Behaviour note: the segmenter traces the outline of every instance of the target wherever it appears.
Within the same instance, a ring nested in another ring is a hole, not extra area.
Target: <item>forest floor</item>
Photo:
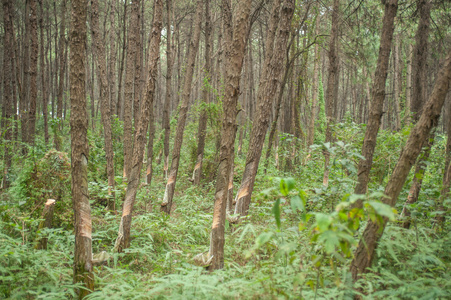
[[[294,170],[281,171],[271,165],[266,176],[261,169],[256,181],[249,215],[238,225],[226,224],[225,269],[209,273],[204,267],[195,265],[192,257],[208,251],[214,198],[214,182],[203,182],[201,186],[193,186],[188,179],[190,175],[189,166],[183,165],[176,188],[175,204],[170,216],[160,212],[159,208],[164,188],[161,165],[155,166],[153,184],[140,189],[134,209],[131,247],[123,253],[112,253],[120,220],[120,210],[117,215],[106,211],[102,201],[106,186],[94,182],[90,183],[93,224],[93,254],[106,251],[112,257],[102,265],[94,267],[95,279],[95,291],[87,299],[336,299],[352,299],[355,287],[362,287],[366,294],[365,299],[451,299],[451,232],[438,232],[431,221],[433,209],[429,207],[437,194],[437,179],[439,172],[435,169],[441,162],[444,140],[434,148],[430,166],[431,172],[425,180],[420,205],[416,210],[414,224],[410,230],[401,229],[395,221],[387,227],[377,251],[377,255],[370,272],[353,286],[349,270],[350,258],[342,257],[338,248],[330,253],[324,250],[324,241],[312,239],[316,231],[311,220],[304,227],[301,215],[280,192],[280,178],[293,176],[292,194],[301,192],[306,201],[305,209],[313,213],[333,214],[338,203],[348,200],[353,189],[352,168],[353,154],[358,152],[359,145],[348,146],[338,142],[333,150],[333,163],[329,188],[322,187],[322,150],[314,147],[308,160],[299,159]],[[0,214],[0,298],[21,299],[61,299],[73,297],[75,287],[72,281],[72,266],[74,246],[74,235],[69,225],[40,232],[48,237],[48,250],[34,250],[34,241],[39,217],[33,217],[21,209],[16,198],[19,193],[17,183],[15,189],[2,195]],[[370,191],[380,191],[393,165],[377,164],[377,159],[397,149],[403,138],[387,132],[382,152],[377,153],[373,182]],[[245,157],[237,156],[234,183],[235,192],[239,185]],[[276,199],[280,199],[280,229],[273,213]],[[69,213],[61,215],[60,224],[70,224],[71,217]],[[354,247],[365,224],[363,220],[355,237]],[[116,195],[120,200],[124,186],[118,186]],[[400,199],[406,197],[409,186],[407,182]],[[66,199],[67,203],[61,208],[70,211],[71,203]],[[21,176],[17,182],[24,182]],[[122,204],[117,200],[119,210]]]

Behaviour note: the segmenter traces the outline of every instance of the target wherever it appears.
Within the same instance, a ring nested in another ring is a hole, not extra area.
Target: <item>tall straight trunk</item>
[[[27,136],[29,145],[34,145],[35,135],[36,119],[37,97],[38,92],[37,87],[38,60],[38,55],[39,51],[38,46],[37,14],[37,7],[36,0],[30,0],[30,7],[29,22],[30,26],[31,46],[29,71],[30,77],[30,90],[28,118],[28,134]]]
[[[284,0],[280,8],[281,1],[275,0],[270,23],[270,28],[267,36],[266,47],[266,54],[264,66],[260,80],[259,88],[257,98],[257,105],[256,118],[251,131],[249,149],[247,155],[245,168],[241,184],[236,197],[236,202],[235,213],[243,216],[247,215],[260,159],[271,112],[272,102],[277,91],[280,86],[280,77],[285,66],[284,61],[291,24],[291,20],[294,12],[294,0]],[[276,38],[276,29],[278,33]]]
[[[44,49],[44,19],[43,0],[39,0],[40,12],[40,17],[39,21],[40,25],[40,70],[41,74],[42,96],[43,113],[44,125],[44,139],[46,146],[49,142],[48,121],[48,108],[47,110],[48,102],[47,80],[46,67],[45,60],[47,56],[47,52]]]
[[[312,89],[312,107],[310,119],[308,138],[308,142],[307,146],[309,147],[314,144],[315,124],[316,116],[318,108],[317,109],[318,103],[318,86],[319,64],[319,47],[318,43],[315,43],[314,54],[314,69]],[[316,37],[319,33],[319,16],[317,16],[316,19],[315,31]]]
[[[201,27],[203,3],[203,0],[198,0],[195,14],[195,18],[193,26],[195,27],[193,36],[190,42],[188,53],[186,70],[184,75],[185,79],[182,97],[182,102],[180,107],[179,116],[177,124],[176,134],[172,156],[171,168],[169,173],[169,177],[166,186],[163,201],[161,204],[161,210],[168,214],[170,214],[175,188],[179,164],[181,147],[183,140],[183,135],[187,116],[194,70],[195,62],[199,45]]]
[[[396,35],[395,39],[394,48],[393,63],[394,61],[394,79],[393,77],[394,83],[394,109],[396,124],[395,130],[398,131],[401,129],[400,102],[400,90],[401,88],[399,83],[400,83],[401,72],[399,54],[399,46],[400,42],[399,39],[399,35]]]
[[[92,13],[91,20],[92,40],[94,49],[93,53],[96,59],[96,62],[98,73],[100,80],[100,93],[101,119],[103,126],[105,147],[105,151],[107,163],[108,193],[110,197],[108,201],[108,209],[115,210],[115,201],[113,192],[115,183],[114,178],[113,143],[112,145],[111,113],[109,102],[109,89],[107,73],[106,53],[105,46],[105,41],[102,37],[99,27],[99,7],[98,0],[91,0],[91,9]]]
[[[119,70],[118,85],[118,92],[116,106],[116,114],[122,121],[123,119],[123,102],[124,96],[123,98],[122,94],[123,73],[124,69],[125,55],[127,46],[127,42],[126,31],[127,25],[126,27],[127,19],[127,5],[128,1],[124,1],[124,8],[123,19],[122,26],[123,24],[122,33],[122,48],[120,64]]]
[[[436,218],[437,225],[439,229],[443,230],[443,225],[445,218],[445,208],[443,204],[445,199],[449,196],[451,183],[451,123],[451,119],[449,116],[445,119],[446,114],[443,118],[446,120],[447,134],[447,139],[445,159],[444,169],[445,169],[443,176],[443,182],[440,196],[436,204],[436,208],[440,213],[436,215],[435,220]],[[450,111],[451,106],[450,95],[448,95],[447,104],[444,109]]]
[[[58,83],[57,100],[57,117],[61,122],[63,115],[63,101],[64,81],[66,66],[66,55],[65,50],[66,42],[65,38],[66,24],[66,0],[61,1],[61,15],[59,45],[58,53],[59,59],[59,76],[58,74],[59,79]]]
[[[362,149],[362,154],[365,159],[360,159],[358,167],[358,181],[354,191],[355,194],[365,194],[368,186],[370,170],[372,166],[373,156],[376,144],[376,140],[381,121],[385,96],[385,88],[390,54],[394,28],[394,19],[396,15],[398,7],[398,0],[390,0],[385,2],[385,10],[382,28],[379,53],[371,95],[372,100]],[[362,199],[355,202],[355,207],[362,207]]]
[[[422,112],[422,108],[426,98],[427,92],[427,69],[428,47],[428,43],[430,24],[430,13],[432,4],[431,4],[430,0],[417,0],[417,5],[420,15],[420,19],[415,38],[415,46],[413,51],[412,68],[412,88],[411,111],[413,114],[413,122],[415,123],[419,118]]]
[[[132,109],[135,97],[134,94],[134,84],[136,63],[138,40],[139,39],[138,24],[139,0],[133,0],[130,5],[130,15],[127,38],[127,51],[126,58],[127,62],[126,67],[124,93],[124,134],[123,138],[124,160],[123,177],[127,179],[131,168],[133,145],[132,116]]]
[[[58,52],[58,30],[57,13],[57,9],[56,0],[53,4],[54,19],[54,23],[55,33],[53,34],[54,40],[54,55],[55,53],[54,62],[54,67],[52,75],[52,88],[51,86],[52,94],[52,99],[51,104],[52,108],[51,111],[52,115],[52,119],[55,119],[56,117],[55,109],[57,93],[58,77],[59,67],[58,63],[59,59]]]
[[[413,49],[413,45],[409,44],[407,56],[408,56],[408,59],[406,73],[406,93],[405,114],[405,123],[406,125],[410,125],[411,119],[411,113],[410,109],[411,105],[412,80],[412,69]]]
[[[12,88],[11,84],[12,76],[12,62],[11,57],[13,57],[13,47],[12,43],[13,35],[12,12],[13,13],[11,0],[2,0],[3,8],[4,31],[3,42],[4,51],[3,54],[3,97],[2,110],[5,118],[3,124],[5,128],[1,128],[4,132],[4,168],[2,186],[4,189],[8,188],[10,183],[9,178],[9,169],[11,166],[11,155],[12,149],[10,148],[12,135],[12,124],[10,120],[12,116],[12,101],[16,101],[11,98],[12,94]]]
[[[421,114],[423,106],[426,100],[427,88],[427,68],[428,46],[429,28],[430,22],[431,2],[428,0],[419,0],[418,3],[420,15],[420,19],[416,35],[416,42],[413,57],[413,83],[411,109],[413,113],[412,122],[415,124],[418,120]],[[432,133],[428,141],[425,142],[423,155],[420,155],[416,165],[415,172],[406,202],[403,209],[403,214],[406,219],[404,221],[402,225],[405,228],[409,228],[411,223],[409,205],[417,202],[421,188],[424,173],[427,166],[426,162],[428,159],[435,135]]]
[[[25,0],[25,33],[23,36],[22,58],[22,62],[17,64],[18,67],[22,66],[23,82],[22,88],[20,91],[21,96],[20,97],[19,110],[20,108],[21,134],[21,140],[24,145],[28,142],[28,131],[27,133],[28,126],[29,104],[29,54],[30,24],[29,26],[30,18],[28,17],[29,13],[29,9],[30,2]],[[23,154],[26,154],[27,148],[23,146],[22,150]]]
[[[166,55],[167,59],[166,86],[166,91],[165,100],[163,108],[163,117],[162,124],[164,131],[164,140],[163,144],[164,158],[164,173],[163,175],[166,180],[168,176],[169,156],[169,149],[170,127],[170,115],[169,113],[172,94],[172,72],[174,60],[174,44],[171,39],[172,29],[171,31],[172,13],[171,15],[172,7],[172,0],[166,0],[167,10],[167,40]]]
[[[436,78],[437,78],[434,88],[430,97],[423,107],[423,112],[418,122],[412,130],[410,135],[392,174],[385,188],[384,194],[389,197],[382,200],[386,203],[394,207],[411,168],[419,154],[423,144],[428,137],[432,128],[436,126],[448,91],[451,78],[451,52],[450,50]],[[382,224],[371,221],[368,222],[358,246],[354,253],[354,258],[351,263],[351,270],[353,279],[356,280],[360,277],[360,274],[366,272],[371,265],[379,241],[382,236],[385,227],[388,220],[384,218]]]
[[[335,122],[334,112],[334,108],[336,105],[338,97],[337,93],[338,89],[338,65],[338,54],[337,56],[339,25],[339,10],[340,0],[334,0],[332,15],[332,25],[329,44],[329,51],[328,55],[329,61],[329,67],[327,87],[325,98],[326,104],[326,115],[327,121],[325,137],[325,143],[332,143],[332,126]],[[329,170],[330,154],[328,150],[324,149],[325,162],[323,180],[323,185],[328,186],[330,168]]]
[[[267,169],[272,151],[272,146],[275,138],[277,126],[280,114],[280,110],[282,102],[286,84],[289,78],[293,74],[293,69],[290,62],[288,62],[285,68],[285,72],[280,87],[278,96],[275,107],[275,115],[271,125],[268,141],[268,148],[266,154],[264,168],[265,174]]]
[[[95,129],[95,98],[94,94],[95,86],[95,72],[94,67],[95,69],[94,48],[92,41],[91,42],[87,48],[86,55],[88,58],[90,53],[91,55],[91,64],[87,64],[87,90],[89,90],[90,98],[90,108],[91,116],[90,114],[91,122],[91,130],[94,131]],[[88,122],[89,124],[89,119]]]
[[[108,77],[110,101],[110,112],[115,113],[117,97],[117,87],[116,82],[117,75],[116,71],[117,49],[117,44],[116,40],[117,40],[116,26],[117,0],[110,0],[110,4],[111,10],[109,14],[109,21],[110,27],[108,35],[109,35],[109,58],[108,65],[109,63]]]
[[[12,69],[11,79],[13,110],[13,115],[15,124],[13,127],[13,139],[17,142],[19,139],[19,127],[20,113],[21,115],[20,109],[23,102],[24,92],[21,76],[20,66],[19,59],[19,48],[16,42],[14,30],[14,25],[10,23],[12,35],[11,36],[11,52],[10,50]],[[17,95],[19,98],[19,112],[18,110]],[[13,15],[10,16],[10,22],[13,22]]]
[[[210,1],[206,0],[205,4],[205,60],[204,79],[202,97],[205,104],[210,103],[209,98],[211,79],[211,34],[212,28],[211,24],[210,7]],[[205,141],[207,122],[207,111],[205,107],[201,113],[199,121],[198,134],[197,161],[194,169],[193,176],[193,183],[198,185],[202,176],[202,164],[204,152],[205,145]]]
[[[74,283],[81,283],[84,287],[77,290],[78,298],[82,299],[94,290],[94,277],[92,263],[92,241],[91,236],[92,232],[91,211],[88,195],[88,163],[89,151],[87,135],[88,126],[88,122],[85,84],[86,76],[85,66],[86,60],[85,56],[86,44],[86,40],[87,2],[83,0],[72,0],[70,50],[70,93],[71,115],[70,119],[71,133],[71,155],[72,195],[74,214],[75,248],[74,255]]]
[[[135,47],[136,47],[134,74],[134,85],[133,108],[133,117],[135,128],[134,134],[136,131],[136,127],[138,120],[140,116],[139,113],[141,93],[141,77],[142,73],[141,66],[143,59],[143,54],[144,46],[141,42],[141,20],[143,16],[141,14],[141,0],[137,0],[136,17],[132,17],[135,22],[134,26],[136,33],[135,41],[136,43]],[[132,16],[134,13],[134,9],[132,9]]]
[[[210,271],[223,268],[224,264],[224,245],[225,241],[224,232],[227,201],[228,195],[227,191],[228,187],[230,172],[233,162],[234,143],[236,134],[236,121],[238,97],[240,93],[240,80],[247,41],[245,39],[249,24],[248,20],[251,6],[251,1],[242,0],[238,1],[234,16],[233,23],[230,19],[231,13],[231,3],[227,0],[223,0],[222,4],[224,24],[224,31],[226,43],[224,43],[226,72],[223,105],[224,114],[222,125],[220,155],[218,171],[216,178],[216,187],[212,229],[210,237],[210,249],[208,254],[211,261],[209,268]]]
[[[148,143],[147,160],[146,177],[146,181],[147,185],[150,185],[152,180],[153,172],[153,168],[152,164],[153,160],[153,150],[155,134],[155,119],[153,109],[153,105],[151,105],[149,111],[149,139]]]
[[[159,50],[160,46],[162,23],[163,0],[155,0],[154,5],[154,17],[149,39],[148,64],[147,69],[148,71],[146,85],[142,92],[142,97],[143,101],[141,106],[140,113],[142,117],[138,119],[137,130],[134,138],[133,159],[128,181],[119,229],[118,237],[115,244],[115,250],[121,252],[130,246],[130,236],[132,216],[132,212],[136,196],[140,181],[141,170],[146,141],[147,128],[149,124],[149,117],[151,108],[153,104],[155,93],[155,83],[157,79],[158,67],[157,67],[160,56]]]

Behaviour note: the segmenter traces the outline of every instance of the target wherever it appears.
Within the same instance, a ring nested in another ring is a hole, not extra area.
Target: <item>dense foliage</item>
[[[159,175],[155,176],[152,186],[145,186],[140,190],[134,212],[131,247],[123,253],[112,253],[120,217],[106,211],[102,198],[107,197],[107,188],[99,176],[106,164],[102,150],[102,143],[91,136],[90,142],[93,164],[89,169],[89,185],[93,219],[93,254],[105,251],[112,257],[104,264],[95,267],[96,290],[88,299],[158,298],[187,299],[286,298],[290,299],[337,298],[351,298],[354,292],[349,270],[350,256],[367,218],[389,217],[395,221],[386,229],[377,253],[378,257],[371,270],[357,283],[371,298],[416,299],[443,299],[451,297],[451,269],[449,217],[442,232],[434,225],[435,201],[439,193],[438,184],[441,180],[445,139],[439,135],[432,152],[429,168],[425,175],[423,192],[418,203],[414,205],[414,226],[408,231],[397,226],[398,215],[409,188],[407,181],[395,212],[377,200],[409,131],[397,133],[383,131],[379,137],[369,196],[364,211],[349,211],[349,204],[356,199],[352,194],[363,128],[353,123],[342,123],[335,126],[336,142],[331,145],[314,145],[309,152],[305,149],[297,159],[294,172],[285,173],[276,169],[273,160],[265,176],[262,170],[258,176],[249,216],[239,225],[226,224],[225,269],[211,273],[194,264],[193,257],[208,250],[214,193],[213,183],[205,179],[200,187],[192,186],[187,177],[191,168],[189,147],[183,148],[182,179],[176,193],[174,213],[170,217],[160,212],[158,199],[162,197],[164,183]],[[0,232],[0,297],[13,299],[34,298],[64,298],[73,296],[75,287],[72,283],[72,265],[74,236],[68,219],[53,228],[36,233],[39,217],[31,207],[42,205],[49,193],[60,193],[56,197],[64,210],[55,210],[55,218],[63,218],[70,210],[67,177],[63,177],[67,156],[52,150],[46,154],[42,153],[32,158],[36,163],[32,165],[29,160],[22,161],[24,168],[15,168],[16,184],[7,192],[2,194]],[[328,147],[332,155],[331,179],[328,189],[322,186],[322,147]],[[36,235],[48,236],[48,250],[34,250]],[[118,177],[117,204],[121,202],[124,187]],[[49,175],[31,183],[27,180],[36,172]],[[212,128],[209,133],[208,154],[215,148]],[[46,180],[63,180],[60,184],[44,187],[39,185]],[[239,155],[236,159],[236,172],[240,172],[245,158]],[[154,163],[155,173],[162,174],[162,165]],[[186,133],[187,137],[196,129],[191,126]],[[239,183],[238,177],[234,183],[236,188]]]

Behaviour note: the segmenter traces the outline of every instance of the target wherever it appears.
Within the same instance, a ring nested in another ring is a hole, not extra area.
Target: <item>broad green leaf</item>
[[[300,197],[296,195],[291,198],[291,207],[294,213],[297,210],[302,211],[304,210],[304,206],[303,202]]]
[[[329,215],[328,215],[321,213],[316,213],[316,223],[320,231],[322,232],[327,231],[332,221]]]
[[[277,199],[274,204],[272,211],[274,215],[278,229],[280,229],[281,225],[280,214],[280,199]]]
[[[330,254],[334,252],[336,246],[339,246],[339,239],[335,231],[328,230],[320,234],[320,235],[318,239],[319,241],[324,243],[324,246],[327,253]]]
[[[285,178],[280,181],[280,192],[283,194],[281,195],[287,196],[290,190],[291,191],[295,186],[295,181],[293,178],[289,177],[290,178]]]
[[[374,210],[378,215],[383,216],[389,218],[390,221],[393,221],[395,219],[395,215],[393,209],[388,205],[380,202],[374,201],[368,201],[368,203]]]

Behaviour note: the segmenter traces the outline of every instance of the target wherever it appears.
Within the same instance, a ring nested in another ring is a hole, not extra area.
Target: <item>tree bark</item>
[[[117,97],[117,75],[116,71],[117,49],[117,45],[116,38],[117,40],[116,25],[116,20],[117,8],[116,10],[117,5],[116,0],[110,0],[110,6],[109,21],[110,27],[108,35],[109,37],[109,59],[108,63],[109,67],[108,74],[109,82],[108,80],[109,85],[110,105],[110,112],[115,113]]]
[[[123,24],[122,33],[123,31],[122,43],[122,48],[120,64],[119,72],[118,85],[118,97],[116,105],[116,115],[119,116],[120,120],[123,120],[123,102],[124,96],[123,98],[122,94],[123,73],[124,69],[125,56],[127,45],[126,27],[127,21],[127,5],[128,1],[124,1],[124,10],[122,26]]]
[[[38,94],[37,87],[37,75],[38,71],[37,67],[38,61],[38,55],[39,51],[38,46],[37,19],[37,9],[36,0],[30,0],[30,11],[29,18],[31,41],[30,63],[29,67],[30,81],[30,101],[28,115],[28,134],[27,136],[29,145],[34,145],[36,122],[37,95]]]
[[[257,105],[256,118],[253,125],[250,138],[250,144],[246,160],[246,163],[241,184],[236,197],[236,202],[235,213],[243,216],[247,215],[249,207],[255,179],[258,170],[258,166],[261,155],[267,129],[269,125],[269,121],[273,99],[280,85],[280,77],[282,73],[284,65],[284,61],[291,24],[291,20],[294,12],[294,1],[290,0],[284,0],[280,8],[281,1],[275,0],[272,14],[271,21],[266,43],[266,54],[264,66],[260,79],[260,83],[257,98]],[[280,11],[280,23],[279,20],[279,9]],[[277,29],[277,38],[275,38]]]
[[[394,86],[394,110],[396,123],[395,131],[400,131],[401,127],[400,106],[400,85],[399,85],[401,74],[399,55],[399,35],[396,35],[395,39],[394,48],[393,58],[394,68],[394,76],[393,80]]]
[[[92,231],[91,210],[88,195],[88,163],[89,151],[87,135],[88,123],[85,83],[86,78],[85,63],[86,38],[87,4],[85,0],[72,0],[70,51],[70,92],[71,114],[70,122],[71,130],[71,159],[72,189],[72,197],[74,213],[75,244],[74,259],[74,283],[82,283],[85,288],[77,290],[79,300],[92,292],[94,288],[94,277],[92,263],[92,242],[91,235]]]
[[[11,0],[2,0],[4,20],[4,29],[3,44],[4,48],[3,59],[3,95],[2,112],[3,110],[5,119],[3,124],[5,133],[4,134],[4,168],[2,186],[4,189],[8,188],[10,183],[9,178],[9,170],[11,166],[11,155],[12,149],[10,148],[12,136],[12,127],[11,118],[13,114],[12,108],[14,99],[11,98],[12,88],[11,84],[12,76],[12,62],[11,57],[13,57],[13,49],[12,41],[13,37],[12,8]]]
[[[211,34],[212,28],[211,24],[210,7],[210,1],[206,0],[205,4],[205,64],[204,77],[202,97],[205,104],[209,104],[209,98],[211,79]],[[205,145],[205,141],[207,122],[207,110],[208,109],[204,108],[201,113],[199,120],[199,124],[197,137],[198,141],[197,154],[197,161],[194,169],[193,176],[193,183],[196,185],[200,184],[200,182],[202,175],[202,164],[204,152]]]
[[[448,91],[451,77],[451,52],[449,52],[443,66],[436,77],[437,79],[432,93],[425,105],[423,107],[423,112],[418,122],[412,130],[410,135],[392,174],[386,186],[384,194],[389,197],[382,200],[387,204],[394,206],[402,189],[402,188],[410,170],[421,150],[423,144],[429,135],[431,129],[436,126],[438,121],[445,98]],[[375,222],[369,221],[364,231],[358,246],[354,253],[354,258],[351,263],[351,270],[354,281],[359,279],[361,273],[367,272],[367,268],[371,266],[372,261],[375,255],[375,250],[382,235],[386,224],[388,220],[384,218],[382,224]]]
[[[153,103],[155,91],[155,84],[158,71],[157,67],[160,53],[159,54],[161,36],[163,0],[155,0],[153,24],[149,39],[150,39],[148,55],[148,64],[147,68],[148,72],[146,86],[142,93],[141,118],[140,117],[137,126],[137,130],[134,138],[133,159],[127,186],[118,236],[114,247],[118,252],[122,252],[126,248],[130,247],[130,236],[133,206],[136,198],[137,191],[139,186],[141,169],[146,141],[147,128],[149,123],[149,112]]]
[[[424,149],[422,153],[419,157],[415,168],[414,175],[407,199],[405,203],[401,214],[404,218],[404,219],[401,225],[404,229],[409,229],[411,224],[411,215],[410,211],[408,207],[409,205],[417,202],[421,188],[423,180],[424,175],[426,171],[427,166],[426,162],[427,162],[430,155],[431,149],[433,145],[435,135],[432,131],[427,141],[425,141]]]
[[[187,60],[187,65],[184,77],[185,79],[182,97],[182,103],[180,108],[178,121],[177,124],[176,134],[172,156],[171,168],[169,173],[169,177],[166,186],[163,201],[161,204],[161,210],[170,215],[175,188],[179,164],[181,147],[183,140],[183,135],[187,116],[194,70],[195,62],[199,45],[201,27],[202,15],[203,1],[198,0],[195,15],[194,25],[195,27],[193,36],[190,42]]]
[[[431,2],[428,0],[418,0],[418,9],[420,13],[420,19],[416,35],[416,43],[413,56],[413,75],[412,73],[413,83],[411,109],[413,113],[412,121],[415,125],[421,114],[423,106],[426,100],[427,90],[427,69],[428,41],[430,20]],[[426,162],[429,158],[430,150],[432,146],[434,138],[434,133],[432,133],[428,141],[424,142],[425,149],[423,153],[419,158],[417,162],[411,188],[410,188],[407,200],[403,208],[402,215],[406,218],[402,224],[403,227],[407,229],[410,228],[411,221],[410,216],[409,205],[417,202],[421,188],[424,173],[427,167]]]
[[[167,62],[166,83],[166,91],[165,100],[163,108],[163,116],[162,125],[164,129],[164,140],[163,144],[164,158],[164,166],[163,168],[164,172],[163,176],[166,181],[168,176],[169,158],[169,149],[170,127],[170,116],[169,112],[170,108],[172,93],[172,72],[174,61],[174,44],[171,38],[172,32],[171,28],[172,20],[172,0],[166,0],[167,12],[167,37],[166,58]]]
[[[410,125],[411,121],[411,113],[410,109],[411,105],[412,80],[412,66],[413,52],[413,48],[412,44],[409,44],[408,51],[408,59],[406,73],[406,94],[405,115],[405,123],[406,125]]]
[[[436,208],[440,213],[436,215],[435,219],[437,223],[437,227],[443,231],[443,224],[445,220],[445,213],[446,213],[444,205],[443,205],[445,198],[449,196],[450,189],[451,183],[451,118],[448,117],[447,122],[447,139],[445,159],[445,166],[444,164],[445,170],[443,176],[443,182],[440,196],[436,204]],[[450,98],[448,94],[448,112],[451,107]]]
[[[415,38],[416,41],[413,53],[412,66],[412,96],[410,109],[413,114],[413,122],[415,123],[419,118],[422,112],[422,107],[426,100],[427,90],[427,68],[428,46],[428,42],[430,23],[430,13],[432,4],[431,4],[430,0],[417,0],[417,5],[420,15],[420,19]]]
[[[44,209],[42,214],[42,218],[43,220],[39,223],[38,230],[39,231],[45,228],[50,228],[52,227],[53,215],[55,204],[56,201],[52,199],[48,199],[45,204]],[[47,241],[48,241],[47,237],[42,236],[38,238],[36,242],[35,249],[40,250],[40,249],[47,250]]]
[[[220,156],[218,170],[216,180],[216,187],[212,229],[210,237],[210,243],[209,258],[211,261],[209,268],[210,271],[223,268],[224,264],[224,246],[225,240],[224,233],[226,210],[228,194],[228,187],[230,172],[233,162],[234,143],[236,134],[237,103],[240,92],[240,79],[247,42],[245,38],[249,24],[249,17],[251,5],[250,1],[242,0],[238,2],[234,16],[233,22],[231,22],[231,12],[230,8],[231,4],[229,0],[223,0],[222,2],[225,42],[224,46],[226,67],[225,88],[223,102],[223,110],[224,110],[221,134]]]
[[[115,211],[114,187],[115,183],[114,178],[115,173],[114,172],[113,149],[112,139],[111,118],[111,114],[109,100],[109,89],[107,73],[107,69],[105,44],[105,40],[102,38],[99,27],[99,7],[98,0],[91,0],[91,6],[92,14],[91,18],[92,40],[94,48],[94,57],[95,55],[98,74],[100,79],[101,119],[103,126],[105,147],[105,151],[107,163],[108,193],[110,197],[108,200],[108,209]]]
[[[149,111],[149,138],[148,145],[147,160],[146,177],[146,181],[147,185],[150,185],[152,180],[153,172],[152,161],[153,163],[153,150],[155,134],[155,119],[153,109],[153,105],[151,105]]]
[[[368,186],[370,169],[371,169],[378,131],[381,123],[381,119],[383,112],[383,105],[385,97],[385,87],[387,75],[390,54],[394,28],[394,19],[396,15],[398,7],[398,0],[390,0],[385,2],[385,10],[382,29],[378,60],[373,83],[371,98],[372,100],[362,150],[362,155],[366,158],[359,161],[357,176],[358,174],[357,184],[354,191],[355,194],[365,194]],[[355,203],[355,207],[362,207],[362,200],[358,199]]]
[[[319,47],[318,43],[315,43],[314,54],[314,70],[312,88],[312,106],[310,122],[309,126],[308,141],[308,149],[314,143],[315,125],[316,116],[318,108],[317,109],[318,103],[318,86],[319,64]],[[319,15],[316,18],[315,33],[317,37],[319,33]]]
[[[44,49],[44,19],[43,0],[39,0],[40,12],[40,17],[39,21],[40,25],[40,38],[41,42],[40,49],[40,70],[41,74],[42,96],[43,113],[44,125],[44,139],[46,146],[49,142],[48,121],[48,108],[47,110],[48,102],[47,77],[45,59],[48,53]]]
[[[338,56],[338,45],[339,23],[339,10],[340,0],[334,0],[332,15],[332,25],[329,44],[329,67],[326,96],[326,115],[327,121],[325,137],[325,143],[329,143],[330,146],[332,142],[332,126],[335,122],[334,111],[334,107],[336,106],[338,97],[338,63],[339,65]],[[330,167],[329,169],[330,154],[328,150],[324,148],[325,163],[323,179],[323,185],[328,186]]]
[[[128,178],[133,158],[132,156],[133,148],[132,112],[132,107],[135,102],[134,87],[135,72],[136,64],[138,40],[139,39],[138,24],[139,0],[133,0],[130,5],[130,15],[127,38],[127,51],[126,58],[127,62],[126,67],[124,94],[124,135],[123,139],[124,153],[124,162],[123,177]]]

